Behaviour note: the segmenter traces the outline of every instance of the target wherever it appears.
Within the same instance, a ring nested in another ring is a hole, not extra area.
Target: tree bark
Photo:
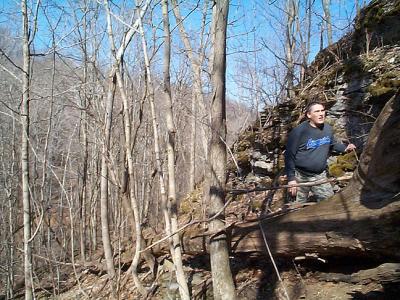
[[[110,74],[108,80],[108,88],[105,106],[106,107],[105,118],[104,139],[102,152],[101,167],[100,192],[100,200],[101,222],[101,227],[103,247],[108,274],[112,279],[115,275],[115,270],[114,268],[112,251],[110,239],[108,219],[108,185],[109,181],[108,176],[108,166],[110,143],[113,105],[116,86],[116,77],[114,74]]]
[[[333,44],[332,36],[332,27],[330,9],[330,0],[322,0],[322,4],[324,13],[324,22],[326,25],[328,42],[328,46]]]
[[[286,27],[286,39],[285,43],[286,53],[286,65],[287,69],[286,73],[287,95],[288,99],[292,99],[294,96],[294,52],[296,44],[295,43],[295,36],[294,24],[297,13],[296,5],[295,0],[287,0],[286,7],[287,20]]]
[[[81,112],[80,123],[80,130],[82,138],[83,153],[82,168],[82,172],[81,170],[82,177],[79,195],[79,207],[80,211],[79,222],[80,250],[80,255],[82,260],[85,261],[86,259],[86,218],[87,196],[87,188],[88,166],[88,157],[89,159],[88,150],[88,119],[86,109]],[[80,97],[80,103],[81,107],[86,108],[87,106],[88,95],[87,94],[88,72],[88,64],[87,41],[87,18],[86,13],[83,19],[83,37],[81,41],[82,45],[83,67],[83,81],[84,85],[82,93],[84,93]],[[84,13],[88,9],[86,0],[85,0],[83,6]]]
[[[176,131],[173,116],[173,106],[171,93],[170,72],[170,62],[171,56],[170,52],[171,48],[171,41],[169,20],[168,11],[168,0],[162,0],[162,7],[164,31],[164,38],[165,42],[164,49],[164,68],[163,72],[164,78],[164,93],[166,101],[166,119],[168,134],[167,148],[168,164],[168,200],[171,223],[171,231],[173,232],[178,229],[178,207],[176,197],[175,164],[175,139]],[[171,255],[174,261],[181,299],[190,299],[189,290],[183,269],[181,245],[180,240],[180,235],[178,233],[172,237]]]
[[[21,140],[21,161],[22,183],[23,220],[24,228],[24,267],[25,289],[25,300],[33,299],[33,292],[31,276],[32,276],[32,252],[30,239],[31,237],[31,210],[29,184],[29,133],[29,105],[30,75],[30,60],[29,37],[28,13],[26,0],[22,0],[21,3],[23,34],[22,44],[23,52],[23,65],[22,88],[21,121],[22,125]]]
[[[225,198],[227,149],[224,142],[226,138],[226,104],[225,99],[226,51],[226,35],[228,15],[229,0],[222,0],[214,3],[212,25],[212,41],[213,51],[212,70],[211,74],[212,82],[211,127],[212,134],[211,139],[208,176],[209,183],[208,188],[208,192],[209,208],[208,212],[209,216],[213,216],[223,209]],[[224,216],[223,214],[212,220],[209,227],[212,232],[217,231],[221,231],[217,234],[210,237],[210,255],[213,286],[214,299],[236,299],[236,295],[229,262],[229,258],[227,236],[224,230]]]
[[[147,8],[148,2],[144,4],[144,8],[138,11],[138,18],[135,24],[125,35],[125,44],[121,45],[120,49],[116,51],[111,20],[111,14],[108,2],[107,0],[104,1],[107,17],[107,30],[109,38],[111,52],[114,58],[113,70],[110,72],[115,75],[117,81],[123,104],[123,116],[125,143],[125,151],[128,165],[129,183],[129,193],[132,205],[131,207],[134,215],[136,242],[135,252],[132,263],[131,268],[133,276],[133,279],[137,288],[142,295],[145,295],[147,292],[141,283],[137,274],[137,268],[139,263],[142,238],[141,229],[141,222],[139,212],[139,206],[134,191],[134,176],[133,159],[131,149],[132,145],[131,136],[132,132],[131,127],[131,121],[128,101],[121,73],[121,61],[123,54],[133,35],[129,35],[135,26],[141,27],[141,20],[143,13]],[[140,8],[139,4],[137,7]]]
[[[208,154],[207,152],[208,148],[207,135],[207,131],[206,126],[202,125],[202,123],[208,123],[205,117],[207,114],[207,110],[205,107],[205,101],[203,92],[202,73],[201,69],[205,58],[205,50],[206,48],[203,41],[203,34],[199,35],[201,40],[199,50],[194,51],[189,39],[189,36],[185,29],[179,7],[177,4],[176,0],[172,0],[172,6],[178,28],[179,28],[180,36],[185,48],[186,54],[190,61],[192,70],[193,81],[193,85],[192,89],[193,93],[193,97],[191,105],[192,115],[192,119],[190,136],[189,155],[190,153],[189,162],[189,192],[194,191],[196,180],[196,161],[198,156],[196,152],[196,142],[197,136],[201,136],[202,143],[204,150],[204,155],[207,159]],[[207,10],[208,4],[206,0],[205,4],[203,16],[201,32],[203,33],[206,20],[205,14]],[[201,130],[200,135],[196,134],[199,126]],[[201,122],[196,121],[199,115],[200,115]],[[195,52],[199,53],[197,56]]]
[[[312,11],[311,13],[312,4],[312,0],[306,0],[305,7],[305,20],[306,24],[304,31],[303,30],[302,25],[299,18],[296,18],[296,30],[299,36],[300,41],[301,55],[302,57],[300,69],[300,83],[303,84],[306,78],[306,72],[308,64],[308,60],[310,51],[311,31]]]
[[[355,0],[356,14],[356,16],[358,16],[360,12],[360,4],[358,0]]]

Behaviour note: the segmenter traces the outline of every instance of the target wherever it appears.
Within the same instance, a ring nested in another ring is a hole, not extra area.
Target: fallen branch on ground
[[[275,190],[287,188],[292,187],[313,186],[319,185],[330,182],[343,181],[349,180],[353,176],[341,176],[343,177],[325,179],[314,181],[304,183],[300,183],[293,185],[284,185],[268,187],[259,187],[252,189],[235,189],[226,191],[230,194],[235,195],[237,195],[244,194],[254,192],[264,191],[271,190]]]
[[[195,220],[190,222],[179,228],[174,232],[153,243],[140,251],[141,253],[148,250],[161,243],[165,241],[176,234],[184,230],[190,226],[195,225],[201,223],[206,223],[211,221],[220,215],[225,209],[233,200],[233,197],[227,201],[222,209],[217,213],[213,216],[207,219],[199,220]],[[239,190],[228,190],[227,193],[236,195],[254,192],[270,190],[275,190],[279,189],[288,188],[290,185],[280,185],[282,186],[260,188],[250,189],[252,190],[245,189]],[[342,176],[342,177],[326,179],[305,183],[296,184],[289,187],[310,186],[318,185],[329,182],[349,180],[352,176]],[[209,233],[204,235],[211,235],[219,233],[221,230],[217,232]],[[232,226],[230,223],[229,226],[225,226],[224,230]]]

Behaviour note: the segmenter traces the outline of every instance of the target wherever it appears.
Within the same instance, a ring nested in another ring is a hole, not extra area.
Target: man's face
[[[325,109],[323,105],[319,104],[316,104],[311,107],[309,112],[307,112],[307,118],[309,119],[310,123],[311,126],[316,127],[323,124],[325,120]]]

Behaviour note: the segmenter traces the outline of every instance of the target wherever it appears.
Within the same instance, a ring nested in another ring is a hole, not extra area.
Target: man
[[[289,186],[301,183],[324,179],[327,179],[326,170],[327,164],[327,160],[331,150],[342,153],[350,151],[356,148],[353,144],[344,145],[336,142],[333,135],[333,131],[330,125],[325,123],[325,108],[320,102],[310,102],[306,108],[306,114],[307,120],[302,123],[291,131],[288,138],[285,155],[285,167]],[[307,202],[310,190],[318,202],[333,195],[333,190],[330,183],[324,183],[324,184],[307,187],[289,187],[288,191],[293,197],[296,196],[296,201],[302,203]]]

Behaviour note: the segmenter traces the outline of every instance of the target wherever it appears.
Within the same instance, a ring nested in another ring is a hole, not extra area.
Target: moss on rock
[[[331,176],[338,177],[343,176],[345,172],[338,163],[334,163],[330,165],[329,166],[329,173]]]
[[[237,142],[234,147],[234,151],[237,152],[241,152],[246,150],[252,148],[255,142],[257,135],[256,133],[250,130],[246,131],[239,136]]]
[[[380,78],[375,82],[369,86],[367,90],[371,95],[374,99],[375,98],[385,97],[385,99],[392,96],[400,86],[400,79],[396,77],[391,77],[396,75],[392,72],[390,74],[386,73]]]
[[[393,88],[381,86],[379,85],[375,86],[371,85],[369,89],[368,87],[368,92],[370,92],[371,96],[376,97],[381,97],[387,94],[392,94],[396,91]]]
[[[351,152],[338,156],[335,162],[329,165],[328,170],[329,168],[329,173],[331,176],[338,177],[343,176],[346,172],[350,171],[354,171],[357,165],[357,158],[355,152]]]
[[[243,169],[249,169],[251,168],[250,159],[250,151],[248,150],[244,150],[246,151],[242,151],[235,153],[235,156],[238,166]]]

